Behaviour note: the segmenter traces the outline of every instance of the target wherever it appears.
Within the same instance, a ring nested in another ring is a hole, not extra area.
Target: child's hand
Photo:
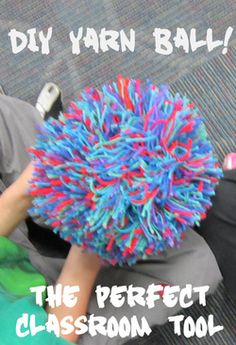
[[[73,245],[70,250],[62,271],[58,279],[57,284],[68,285],[72,286],[79,285],[80,290],[75,297],[78,297],[78,302],[73,308],[69,308],[64,305],[56,308],[47,308],[48,313],[55,314],[59,322],[66,316],[71,315],[75,321],[75,319],[82,315],[86,315],[90,297],[91,292],[97,275],[101,267],[102,262],[98,255],[91,253],[84,252],[79,246]],[[71,342],[75,342],[78,337],[74,332],[70,334],[62,337]]]

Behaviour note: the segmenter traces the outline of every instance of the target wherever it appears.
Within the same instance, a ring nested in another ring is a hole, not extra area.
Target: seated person
[[[127,285],[131,284],[146,288],[151,284],[163,284],[184,286],[189,283],[195,286],[210,285],[209,293],[213,292],[222,278],[214,256],[203,238],[193,230],[188,231],[185,239],[179,248],[170,249],[159,255],[154,255],[146,260],[140,260],[135,266],[114,267],[101,265],[101,259],[95,254],[85,253],[77,246],[72,246],[66,260],[50,257],[46,255],[41,255],[29,240],[26,228],[21,222],[27,217],[27,211],[32,203],[32,197],[28,194],[29,183],[34,169],[29,156],[25,150],[34,143],[37,125],[42,122],[40,116],[33,107],[19,100],[4,96],[0,96],[0,170],[3,182],[7,188],[0,198],[0,236],[8,236],[26,250],[33,265],[44,276],[48,284],[59,282],[65,285],[80,285],[79,303],[75,308],[69,310],[62,306],[54,310],[47,308],[48,312],[55,313],[59,320],[70,313],[74,318],[87,312],[107,317],[114,316],[119,320],[123,316],[144,315],[151,326],[165,323],[168,317],[177,313],[181,309],[178,305],[173,309],[165,307],[161,301],[157,301],[157,307],[152,309],[137,307],[131,308],[127,306],[122,308],[115,308],[107,304],[104,309],[98,309],[92,289],[95,284],[110,286],[117,285]],[[78,341],[79,344],[103,344],[108,341],[110,345],[123,343],[125,339],[112,338],[106,339],[101,334],[93,338],[86,333],[77,340],[77,335],[72,333],[68,335],[62,335],[67,341],[74,342]],[[1,327],[0,335],[1,339],[8,338]],[[13,344],[18,344],[16,339]]]

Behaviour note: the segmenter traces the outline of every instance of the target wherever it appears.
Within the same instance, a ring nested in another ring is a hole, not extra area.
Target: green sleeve
[[[34,314],[37,321],[37,325],[45,325],[47,318],[47,314],[44,309],[35,303],[35,296],[30,292],[29,288],[35,286],[46,285],[45,278],[35,270],[28,258],[27,252],[7,238],[0,236],[0,319],[0,343],[6,345],[32,345],[36,344],[51,345],[69,345],[70,343],[61,338],[57,338],[53,333],[49,333],[46,331],[42,331],[33,336],[29,335],[22,338],[17,336],[16,331],[16,324],[18,319],[25,313],[30,315]]]

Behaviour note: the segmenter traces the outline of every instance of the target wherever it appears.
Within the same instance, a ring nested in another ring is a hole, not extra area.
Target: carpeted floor
[[[169,83],[173,90],[185,94],[196,103],[205,117],[207,126],[218,155],[221,160],[226,152],[236,151],[235,131],[236,125],[236,104],[235,100],[236,80],[236,31],[232,34],[227,55],[222,55],[222,46],[208,53],[205,47],[199,49],[195,52],[187,54],[177,49],[169,56],[158,55],[154,50],[154,40],[152,33],[155,27],[167,28],[174,31],[178,26],[189,30],[196,27],[198,38],[204,39],[208,27],[213,29],[215,39],[223,39],[228,25],[234,27],[236,20],[236,2],[232,0],[193,0],[189,1],[153,0],[130,0],[126,1],[118,0],[69,0],[17,0],[8,1],[0,0],[0,52],[1,56],[0,81],[8,95],[13,95],[34,104],[41,88],[47,80],[55,82],[62,88],[65,104],[76,95],[77,91],[88,85],[99,86],[107,80],[113,80],[118,73],[135,78],[151,78],[156,84]],[[222,285],[213,297],[209,298],[208,306],[202,310],[197,306],[185,312],[197,317],[202,314],[214,314],[217,321],[225,327],[223,331],[212,337],[201,339],[196,337],[188,339],[174,336],[171,324],[155,329],[149,338],[133,342],[138,344],[179,345],[211,344],[218,345],[236,345],[236,306],[229,300]],[[128,31],[132,27],[136,32],[136,51],[123,53],[112,51],[97,54],[91,49],[81,48],[81,54],[77,56],[72,55],[69,34],[71,30],[77,31],[78,27],[93,28],[98,32],[103,28]],[[12,54],[8,32],[13,28],[23,32],[33,27],[46,31],[49,26],[53,26],[53,35],[50,43],[51,53],[47,56],[25,50],[17,55]]]

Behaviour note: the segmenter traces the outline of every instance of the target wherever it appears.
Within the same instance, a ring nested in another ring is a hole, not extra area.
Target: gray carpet
[[[82,88],[91,84],[99,86],[108,80],[114,80],[118,73],[135,78],[150,78],[156,83],[169,83],[173,90],[185,94],[195,101],[202,113],[206,118],[206,123],[218,155],[221,161],[226,152],[236,151],[235,131],[236,127],[236,104],[235,100],[236,80],[236,31],[231,38],[227,55],[222,55],[222,48],[218,48],[209,53],[204,46],[193,53],[186,54],[181,50],[175,49],[174,53],[168,56],[155,54],[152,34],[154,27],[161,27],[173,30],[177,27],[184,27],[187,31],[195,26],[199,38],[203,39],[209,26],[213,29],[215,39],[223,39],[227,26],[234,26],[236,19],[236,0],[229,1],[213,0],[172,1],[168,0],[125,1],[97,0],[88,1],[69,0],[20,0],[0,1],[0,44],[1,62],[0,69],[1,83],[9,95],[13,95],[34,104],[41,88],[46,81],[54,81],[62,88],[65,105]],[[227,296],[222,286],[209,300],[207,308],[203,310],[196,306],[186,312],[196,317],[202,314],[214,314],[217,321],[226,327],[223,331],[212,337],[200,339],[195,337],[189,339],[176,337],[170,324],[160,328],[155,328],[150,337],[133,343],[167,345],[174,344],[201,344],[232,345],[236,344],[236,307]],[[93,50],[82,47],[80,56],[72,56],[68,35],[71,30],[77,31],[79,26],[96,28],[97,32],[102,28],[127,31],[132,27],[136,32],[136,48],[134,52],[119,53],[112,51],[96,54]],[[53,26],[53,36],[51,40],[51,53],[47,57],[26,50],[16,55],[12,54],[7,32],[13,28],[22,31],[35,27],[39,30],[46,30],[49,26]]]

